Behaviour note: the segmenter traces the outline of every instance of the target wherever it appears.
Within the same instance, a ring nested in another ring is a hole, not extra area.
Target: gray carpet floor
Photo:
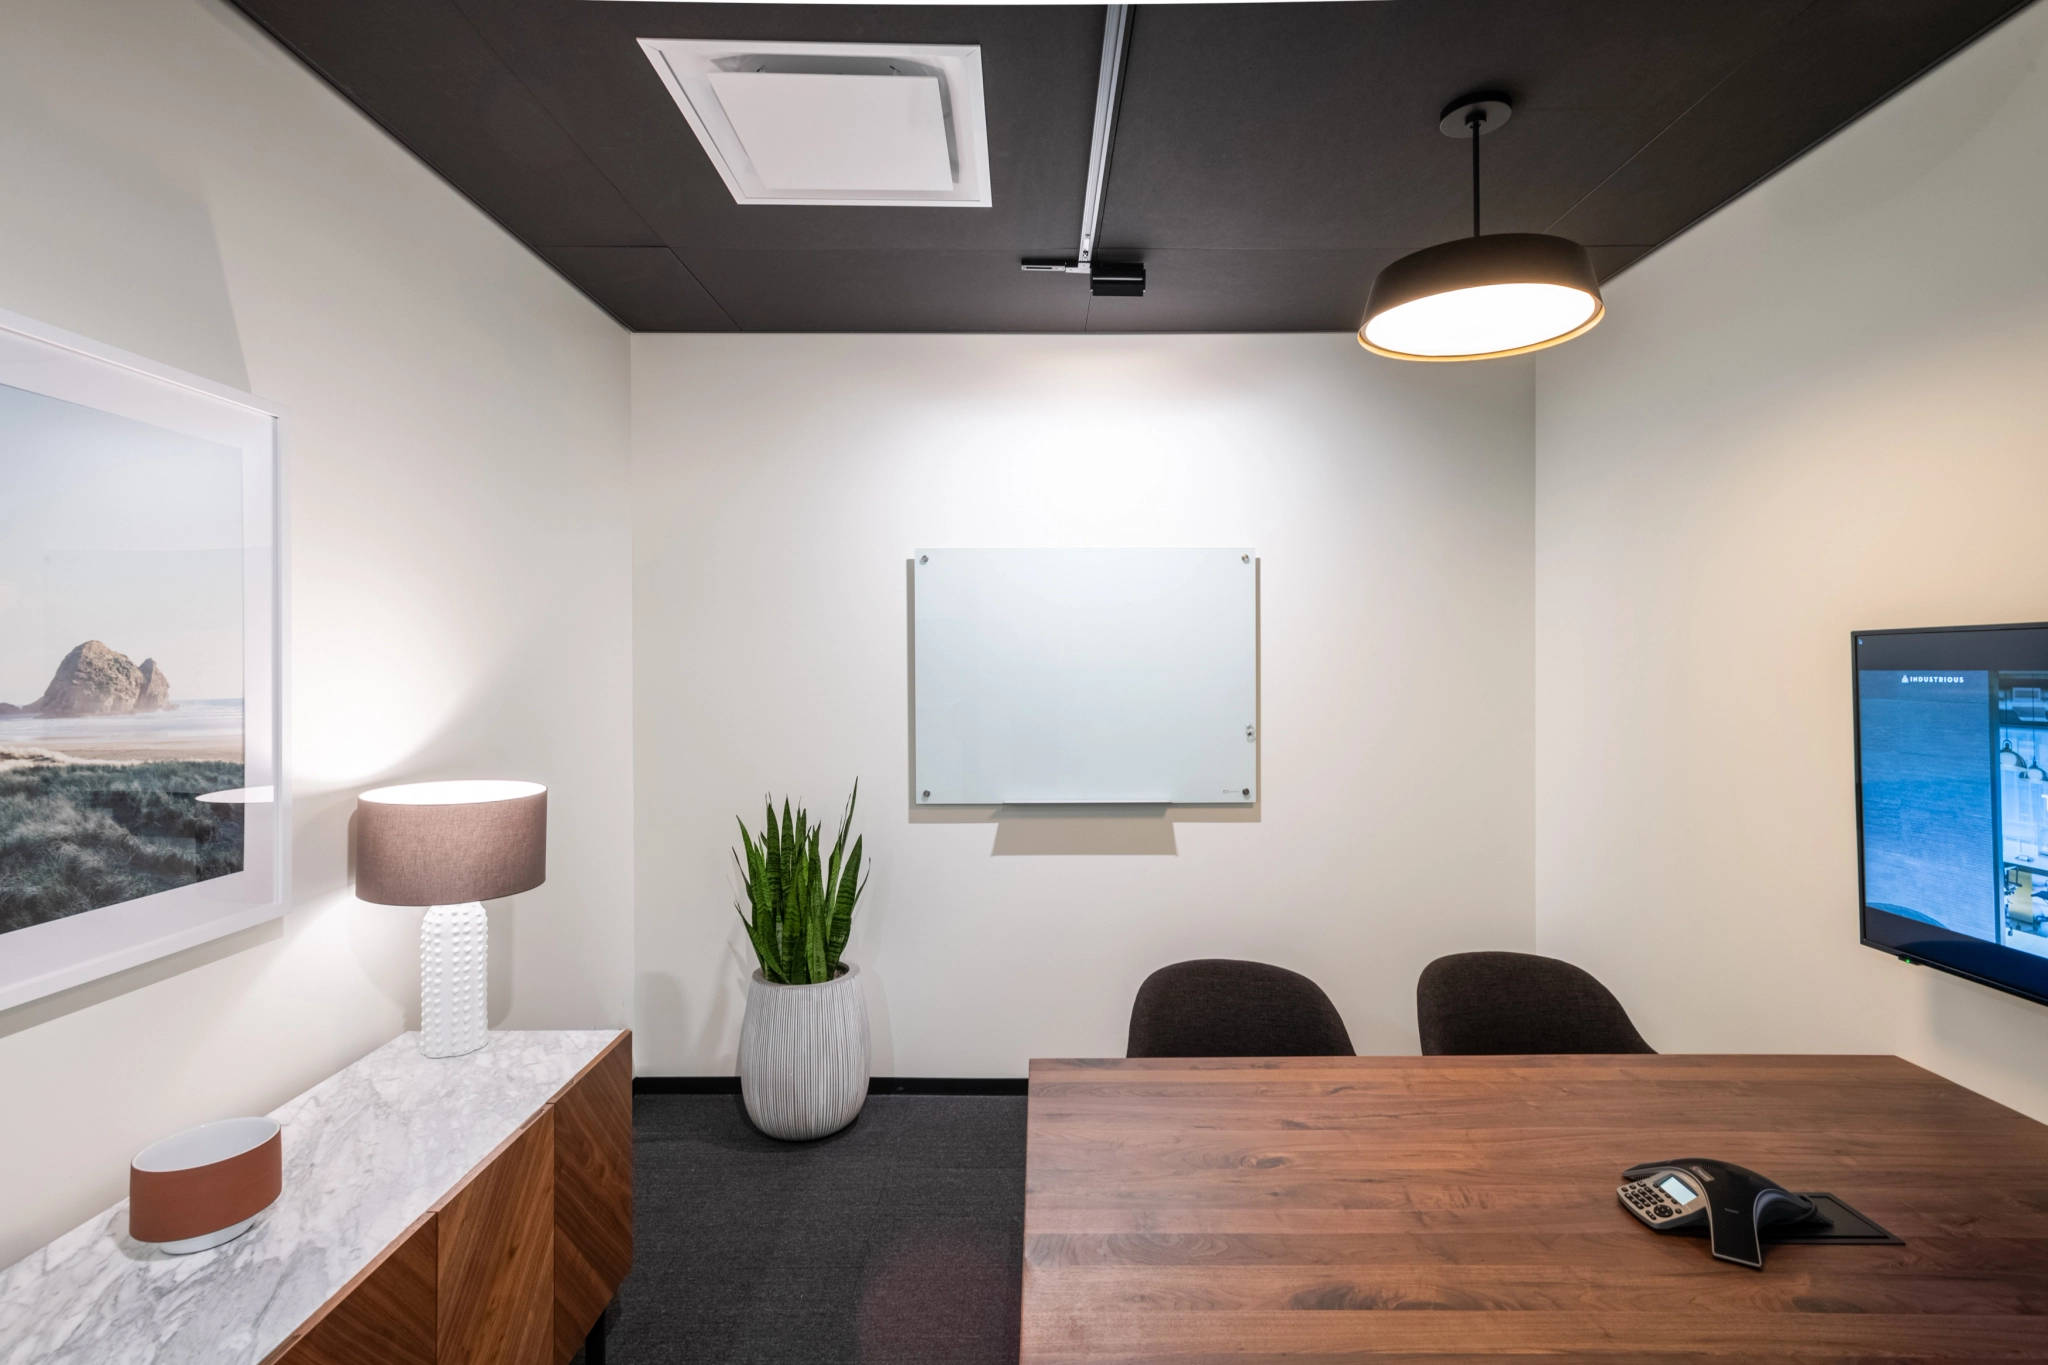
[[[998,1365],[1013,1365],[1018,1358],[1026,1109],[1023,1097],[876,1095],[849,1130],[815,1143],[789,1144],[763,1137],[747,1122],[738,1095],[646,1095],[635,1096],[635,1264],[608,1319],[607,1365]]]

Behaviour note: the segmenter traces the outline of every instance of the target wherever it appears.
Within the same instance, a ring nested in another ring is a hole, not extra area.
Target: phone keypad
[[[1664,1195],[1648,1182],[1637,1182],[1620,1188],[1619,1192],[1624,1201],[1641,1217],[1650,1222],[1662,1221],[1677,1215],[1679,1211]]]

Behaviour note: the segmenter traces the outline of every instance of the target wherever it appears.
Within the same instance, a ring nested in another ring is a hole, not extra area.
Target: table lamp
[[[546,786],[530,782],[474,780],[430,782],[383,787],[360,794],[357,809],[357,898],[373,904],[429,907],[421,928],[421,1051],[429,1057],[456,1057],[482,1048],[488,1037],[487,917],[481,902],[527,891],[545,881]]]

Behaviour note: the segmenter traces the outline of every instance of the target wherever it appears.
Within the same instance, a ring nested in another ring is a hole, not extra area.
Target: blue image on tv
[[[1860,724],[1866,901],[1873,907],[1928,922],[1989,942],[1997,942],[1996,832],[1991,751],[1992,721],[1989,671],[1972,670],[1927,671],[1860,671]]]

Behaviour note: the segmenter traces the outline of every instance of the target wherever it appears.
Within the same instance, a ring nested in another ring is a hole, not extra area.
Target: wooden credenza
[[[631,1266],[631,1056],[629,1035],[623,1034],[267,1359],[281,1365],[562,1365],[579,1349]]]
[[[124,1203],[0,1274],[0,1362],[249,1365],[564,1365],[583,1343],[629,1270],[632,1258],[631,1035],[607,1032],[493,1034],[485,1050],[462,1059],[423,1059],[415,1035],[405,1035],[274,1112],[284,1131],[285,1193],[249,1234],[212,1251],[170,1258],[127,1237]]]

